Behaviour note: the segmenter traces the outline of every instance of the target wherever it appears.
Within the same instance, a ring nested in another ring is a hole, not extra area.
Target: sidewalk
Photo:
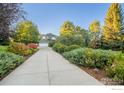
[[[101,83],[94,78],[92,77],[88,74],[76,66],[70,63],[66,60],[59,54],[55,52],[51,49],[47,47],[43,47],[36,53],[31,57],[24,63],[20,66],[14,71],[1,81],[0,80],[0,85],[102,85]]]

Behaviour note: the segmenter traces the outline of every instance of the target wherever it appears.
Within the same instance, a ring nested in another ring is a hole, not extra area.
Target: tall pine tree
[[[123,15],[121,5],[118,3],[115,3],[111,4],[111,5],[108,10],[104,23],[103,34],[103,39],[107,42],[109,43],[110,42],[120,41],[121,39],[120,33],[124,28],[123,19]]]

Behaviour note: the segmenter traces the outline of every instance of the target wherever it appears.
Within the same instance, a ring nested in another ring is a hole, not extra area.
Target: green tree
[[[76,26],[75,31],[76,31],[75,34],[79,35],[77,36],[82,36],[82,45],[84,46],[88,46],[89,40],[88,30],[84,29],[79,26]]]
[[[76,32],[80,32],[81,31],[81,27],[80,26],[76,26],[75,29]]]
[[[89,31],[85,29],[81,29],[80,34],[82,35],[83,39],[82,41],[84,41],[84,45],[87,47],[89,45],[90,39]]]
[[[27,43],[25,44],[30,43],[39,43],[40,39],[40,34],[37,27],[33,22],[29,21],[23,21],[19,23],[18,23],[16,28],[15,37],[15,41],[20,42]]]
[[[69,21],[65,21],[67,22],[63,22],[65,23],[61,26],[60,33],[61,36],[65,36],[74,34],[75,30],[75,27],[73,23]]]
[[[100,25],[99,21],[96,20],[92,22],[89,27],[90,33],[90,46],[93,48],[98,48],[99,45],[98,44],[100,36]]]
[[[83,39],[82,35],[78,34],[74,34],[72,35],[65,35],[67,36],[63,35],[65,36],[60,36],[57,41],[58,42],[62,43],[63,44],[68,46],[72,45],[76,45],[83,46],[84,42],[83,44]]]

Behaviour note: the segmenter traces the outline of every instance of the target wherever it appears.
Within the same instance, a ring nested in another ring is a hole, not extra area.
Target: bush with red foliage
[[[29,43],[27,46],[32,49],[37,49],[38,48],[38,44],[33,43]]]
[[[23,43],[11,42],[8,48],[8,51],[13,53],[25,56],[30,55],[29,47],[27,46]]]

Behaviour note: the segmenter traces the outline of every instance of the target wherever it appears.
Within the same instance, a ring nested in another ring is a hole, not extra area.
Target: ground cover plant
[[[21,64],[28,58],[37,51],[38,51],[38,44],[31,43],[27,45],[23,43],[11,42],[9,46],[0,46],[0,80],[2,79],[14,69]]]
[[[20,65],[22,62],[23,64],[24,58],[25,57],[17,55],[13,53],[7,52],[0,52],[0,80],[6,75],[10,72],[16,67]]]
[[[7,51],[8,50],[8,46],[2,46],[1,44],[0,48],[0,52],[3,51]]]

